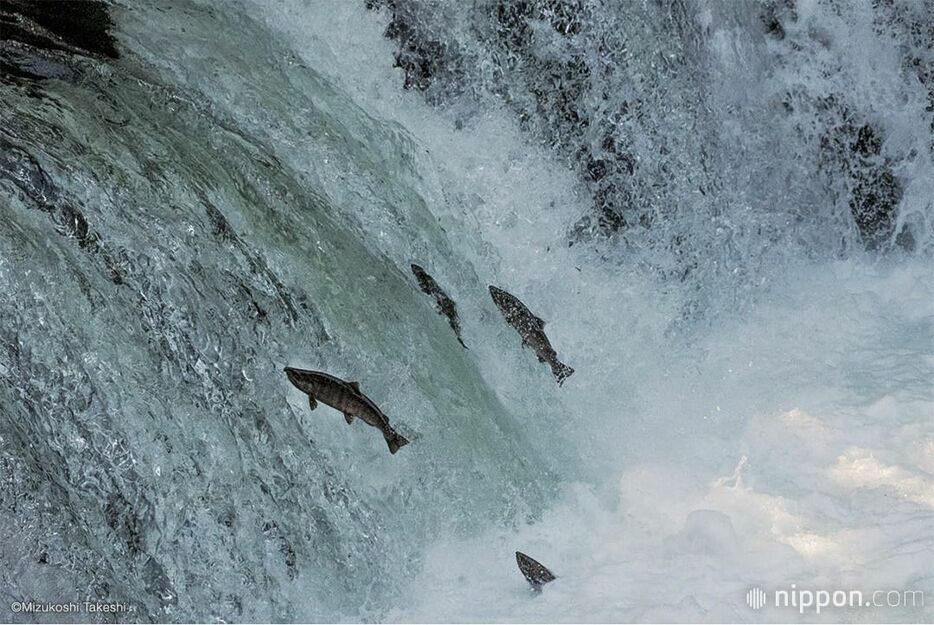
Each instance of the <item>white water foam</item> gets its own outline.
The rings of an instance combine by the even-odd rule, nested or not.
[[[529,410],[527,427],[536,428],[537,391],[524,385],[538,369],[527,352],[502,354],[509,332],[494,333],[495,312],[482,324],[468,319],[492,306],[467,290],[474,274],[515,291],[549,322],[548,331],[563,359],[578,370],[561,391],[564,424],[553,424],[551,452],[575,460],[559,496],[543,517],[520,527],[495,526],[478,535],[450,535],[425,546],[422,571],[388,614],[391,621],[830,620],[932,620],[932,607],[829,610],[819,615],[774,607],[754,612],[742,602],[748,588],[920,589],[934,602],[931,524],[934,519],[934,288],[930,261],[923,259],[884,263],[857,254],[845,261],[803,261],[762,273],[763,295],[735,316],[723,315],[715,326],[672,335],[669,331],[688,295],[676,284],[660,283],[638,271],[592,263],[560,242],[584,204],[573,178],[542,151],[530,147],[503,111],[488,110],[466,131],[455,130],[450,114],[431,109],[414,93],[401,91],[399,70],[391,68],[393,45],[382,38],[386,17],[352,4],[286,3],[276,9],[262,8],[263,18],[289,35],[305,60],[331,78],[358,106],[390,126],[398,125],[415,154],[420,193],[439,222],[448,226],[453,258],[437,258],[465,309],[467,343],[482,341],[473,353],[506,403],[517,413]],[[516,569],[512,553],[519,548],[551,567],[560,578],[533,597]],[[389,243],[384,250],[403,267],[410,250]],[[909,198],[931,183],[929,176],[910,176]],[[379,214],[363,225],[373,231],[388,229]]]

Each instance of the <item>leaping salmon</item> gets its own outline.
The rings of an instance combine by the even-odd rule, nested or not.
[[[515,554],[518,567],[520,571],[532,587],[534,591],[540,592],[543,585],[556,579],[555,575],[543,565],[529,556],[516,550]]]
[[[372,400],[361,392],[358,382],[348,382],[323,372],[286,367],[285,371],[290,382],[297,388],[308,395],[310,408],[314,410],[317,406],[317,400],[343,413],[347,423],[351,425],[354,417],[358,417],[368,424],[380,430],[389,447],[390,453],[394,454],[409,441],[397,433],[390,425],[387,417]]]
[[[437,311],[446,317],[459,343],[466,349],[468,349],[461,336],[461,332],[456,305],[455,303],[430,275],[420,266],[413,263],[410,268],[417,279],[421,291],[428,295],[432,296],[435,300]]]
[[[540,362],[548,363],[559,385],[562,385],[567,378],[574,373],[574,369],[560,362],[554,349],[544,331],[545,322],[533,314],[518,298],[503,290],[491,285],[489,289],[492,299],[504,316],[506,320],[520,335],[524,346],[529,346],[534,350]]]

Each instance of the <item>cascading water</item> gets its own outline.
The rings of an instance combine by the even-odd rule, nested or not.
[[[112,2],[53,18],[16,0],[0,4],[0,308],[0,620],[51,617],[6,612],[14,602],[115,601],[132,607],[118,621],[355,621],[934,620],[934,203],[934,15],[922,2],[615,3],[592,0],[299,2]],[[412,443],[391,457],[378,432],[324,407],[313,412],[281,372],[285,365],[324,370],[359,383]],[[928,605],[750,609],[743,600],[748,588],[781,589],[922,590]],[[549,339],[576,373],[559,387],[489,301],[490,283],[514,293],[547,322]],[[425,267],[458,304],[466,351],[408,270],[413,261]],[[515,568],[517,548],[541,560],[559,576],[535,597]],[[113,616],[72,612],[54,618],[102,621]]]

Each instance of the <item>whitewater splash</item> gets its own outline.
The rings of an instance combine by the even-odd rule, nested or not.
[[[137,607],[138,620],[386,620],[401,621],[814,620],[814,614],[744,604],[750,587],[926,590],[929,605],[824,610],[821,620],[932,620],[934,595],[934,317],[930,21],[919,3],[892,3],[843,13],[832,3],[771,3],[761,10],[728,3],[614,6],[585,2],[478,3],[473,9],[415,2],[235,4],[181,2],[109,4],[113,38],[55,40],[8,35],[16,18],[4,13],[0,125],[2,335],[0,409],[2,601],[120,601]],[[324,408],[313,412],[281,374],[287,364],[360,380],[412,444],[390,457],[382,441]],[[560,388],[503,321],[486,291],[490,283],[514,292],[548,323],[549,339],[577,372]],[[411,262],[425,267],[457,304],[466,351],[410,274]],[[534,597],[514,564],[516,549],[542,560],[559,577]]]

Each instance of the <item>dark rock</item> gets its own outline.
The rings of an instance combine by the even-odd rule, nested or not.
[[[95,56],[114,59],[120,57],[112,33],[113,24],[106,4],[100,0],[61,1],[11,0],[0,0],[0,39],[17,41],[39,49],[72,52],[78,51]]]
[[[828,112],[842,116],[845,121],[821,137],[820,144],[822,165],[836,176],[845,176],[849,194],[847,204],[864,246],[868,249],[876,249],[893,237],[899,204],[903,193],[900,184],[894,174],[891,165],[882,153],[883,138],[879,129],[867,123],[856,124],[851,119],[847,107],[836,104],[836,99],[830,98],[825,102]]]
[[[765,4],[761,15],[761,19],[767,34],[772,37],[779,40],[783,40],[786,35],[785,23],[793,22],[797,20],[797,14],[793,0],[772,0]]]

